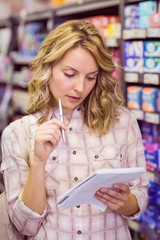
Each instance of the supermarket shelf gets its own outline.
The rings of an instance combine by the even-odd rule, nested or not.
[[[141,110],[131,109],[131,110],[137,119],[138,120],[143,120],[150,123],[156,124],[160,124],[160,113],[145,112]]]
[[[40,11],[28,13],[26,11],[22,11],[18,17],[17,17],[19,22],[23,21],[26,22],[31,22],[40,20],[41,22],[41,20],[50,19],[52,16],[52,10],[51,8],[47,8],[45,9],[44,9]]]
[[[137,39],[155,38],[160,38],[160,27],[158,27],[156,28],[140,29],[124,29],[122,35],[124,40]]]
[[[120,39],[114,38],[107,38],[106,41],[107,46],[110,47],[119,47],[120,45]]]
[[[126,3],[136,3],[137,2],[138,3],[144,1],[142,0],[126,0]]]
[[[33,57],[25,57],[21,55],[17,52],[11,52],[10,55],[15,64],[23,65],[27,65],[31,63],[33,59]]]
[[[160,38],[160,27],[156,27],[158,28],[148,28],[147,31],[147,37],[150,38]]]
[[[0,28],[6,28],[11,27],[11,22],[9,18],[7,19],[0,19]]]
[[[156,184],[160,184],[160,173],[155,172],[147,171],[147,174],[149,181],[155,182]]]
[[[149,85],[154,85],[159,86],[160,84],[160,75],[157,73],[144,73],[140,74],[140,73],[129,72],[125,72],[124,76],[125,82],[132,83],[139,83]]]
[[[77,4],[73,5],[71,4],[65,5],[61,7],[56,8],[54,9],[55,13],[55,16],[60,17],[65,15],[65,16],[73,14],[82,13],[90,11],[102,9],[104,8],[118,6],[120,4],[120,0],[110,0],[106,1],[98,1],[85,3],[81,4]]]
[[[52,8],[47,8],[43,10],[31,13],[28,13],[24,11],[18,18],[21,22],[21,20],[26,22],[42,20],[49,19],[51,19],[54,13],[55,18],[56,17],[61,17],[74,14],[82,13],[90,11],[94,11],[94,10],[98,11],[100,9],[112,7],[116,6],[118,7],[120,3],[120,0],[110,0],[108,1],[98,1],[88,2],[76,4],[64,4],[64,5]]]
[[[124,29],[122,35],[122,36],[124,40],[135,39],[145,39],[147,36],[146,29]]]
[[[128,223],[130,229],[136,232],[139,232],[144,234],[144,235],[149,237],[150,239],[155,240],[159,240],[160,238],[160,234],[156,233],[155,230],[153,230],[141,223],[134,220],[129,220]]]

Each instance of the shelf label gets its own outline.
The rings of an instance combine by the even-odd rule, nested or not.
[[[130,228],[136,232],[139,232],[139,227],[138,222],[137,222],[133,220],[129,220],[128,223]]]
[[[143,80],[145,84],[150,84],[159,85],[159,75],[157,74],[144,74],[144,79]]]
[[[145,121],[150,122],[148,123],[159,124],[160,122],[160,118],[158,113],[151,113],[147,112],[146,114],[145,112]]]
[[[133,39],[140,38],[146,38],[146,30],[144,29],[127,29],[123,30],[123,39],[130,39],[135,38]]]
[[[147,171],[147,176],[149,180],[150,181],[154,182],[155,179],[154,174],[154,173]]]
[[[160,38],[160,28],[148,28],[147,31],[147,37],[150,37],[153,38],[151,37]]]
[[[136,81],[136,83],[139,82],[139,77],[138,73],[125,73],[125,81],[127,82],[131,82],[135,83]]]
[[[110,38],[106,39],[107,46],[110,47],[118,47],[119,46],[118,39],[114,38]]]
[[[131,110],[135,116],[137,118],[135,119],[142,120],[144,119],[144,112],[142,110],[138,110],[132,109]]]

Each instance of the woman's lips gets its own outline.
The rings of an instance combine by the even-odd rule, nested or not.
[[[80,99],[80,97],[68,96],[69,100],[72,102],[78,102]]]

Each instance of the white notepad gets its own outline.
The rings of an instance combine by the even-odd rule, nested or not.
[[[60,196],[58,197],[57,201],[58,207],[64,209],[74,207],[81,204],[90,204],[94,205],[100,209],[100,210],[105,211],[106,207],[106,205],[102,203],[94,197],[96,191],[103,187],[112,187],[113,184],[118,183],[122,183],[127,184],[141,176],[141,174],[145,173],[145,172],[144,168],[139,167],[137,168],[128,168],[106,169],[101,169],[95,172],[91,175],[82,181],[76,186],[70,189],[66,192]]]

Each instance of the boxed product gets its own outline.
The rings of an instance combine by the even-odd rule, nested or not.
[[[160,93],[159,89],[150,87],[144,87],[142,90],[142,110],[146,112],[155,112],[159,111],[160,99]]]
[[[125,18],[129,17],[136,18],[134,17],[139,17],[139,5],[138,4],[135,4],[131,5],[125,6],[124,11],[124,16]]]
[[[154,172],[159,172],[160,168],[160,149],[158,144],[156,143],[147,143],[149,144],[145,144],[145,154],[146,162],[147,170]]]
[[[116,38],[120,39],[121,37],[121,24],[119,23],[110,23],[109,25],[108,23],[107,29],[108,37],[111,38]]]
[[[147,57],[159,57],[160,55],[160,41],[144,41],[144,56]]]
[[[149,19],[149,23],[150,27],[160,27],[160,12],[158,13],[154,13],[150,15]]]
[[[125,6],[124,13],[124,24],[125,28],[127,28],[128,30],[128,28],[132,29],[135,28],[139,28],[139,6],[138,4],[135,4],[131,5]]]
[[[132,58],[128,57],[130,58],[125,58],[124,61],[124,65],[125,71],[131,72],[135,72],[142,73],[143,71],[143,58]]]
[[[154,125],[154,124],[143,121],[140,122],[140,127],[143,140],[148,143],[153,143],[157,141],[157,125]]]
[[[153,58],[149,57],[147,58],[146,56],[144,59],[144,72],[155,73],[160,73],[160,58],[155,58],[151,57]]]
[[[142,58],[143,56],[143,42],[141,41],[125,41],[124,44],[124,57],[127,58],[133,57],[134,59],[134,57],[137,58]]]
[[[140,14],[139,23],[139,28],[143,28],[141,29],[148,28],[150,24],[149,20],[150,22],[150,15],[143,15],[141,16]]]
[[[158,206],[154,205],[149,204],[147,207],[147,208],[143,214],[142,214],[140,218],[140,222],[141,222],[149,228],[153,230],[156,230],[157,220],[157,207]]]
[[[154,0],[153,1],[149,1],[141,2],[139,4],[139,11],[141,16],[148,15],[150,15],[152,13],[156,13],[157,11],[157,2]]]
[[[124,26],[126,29],[130,29],[139,28],[139,17],[134,17],[136,18],[130,17],[128,17],[124,19]]]
[[[142,91],[142,87],[138,86],[131,86],[127,87],[127,104],[128,108],[133,109],[135,109],[140,110],[141,108],[141,99]]]

